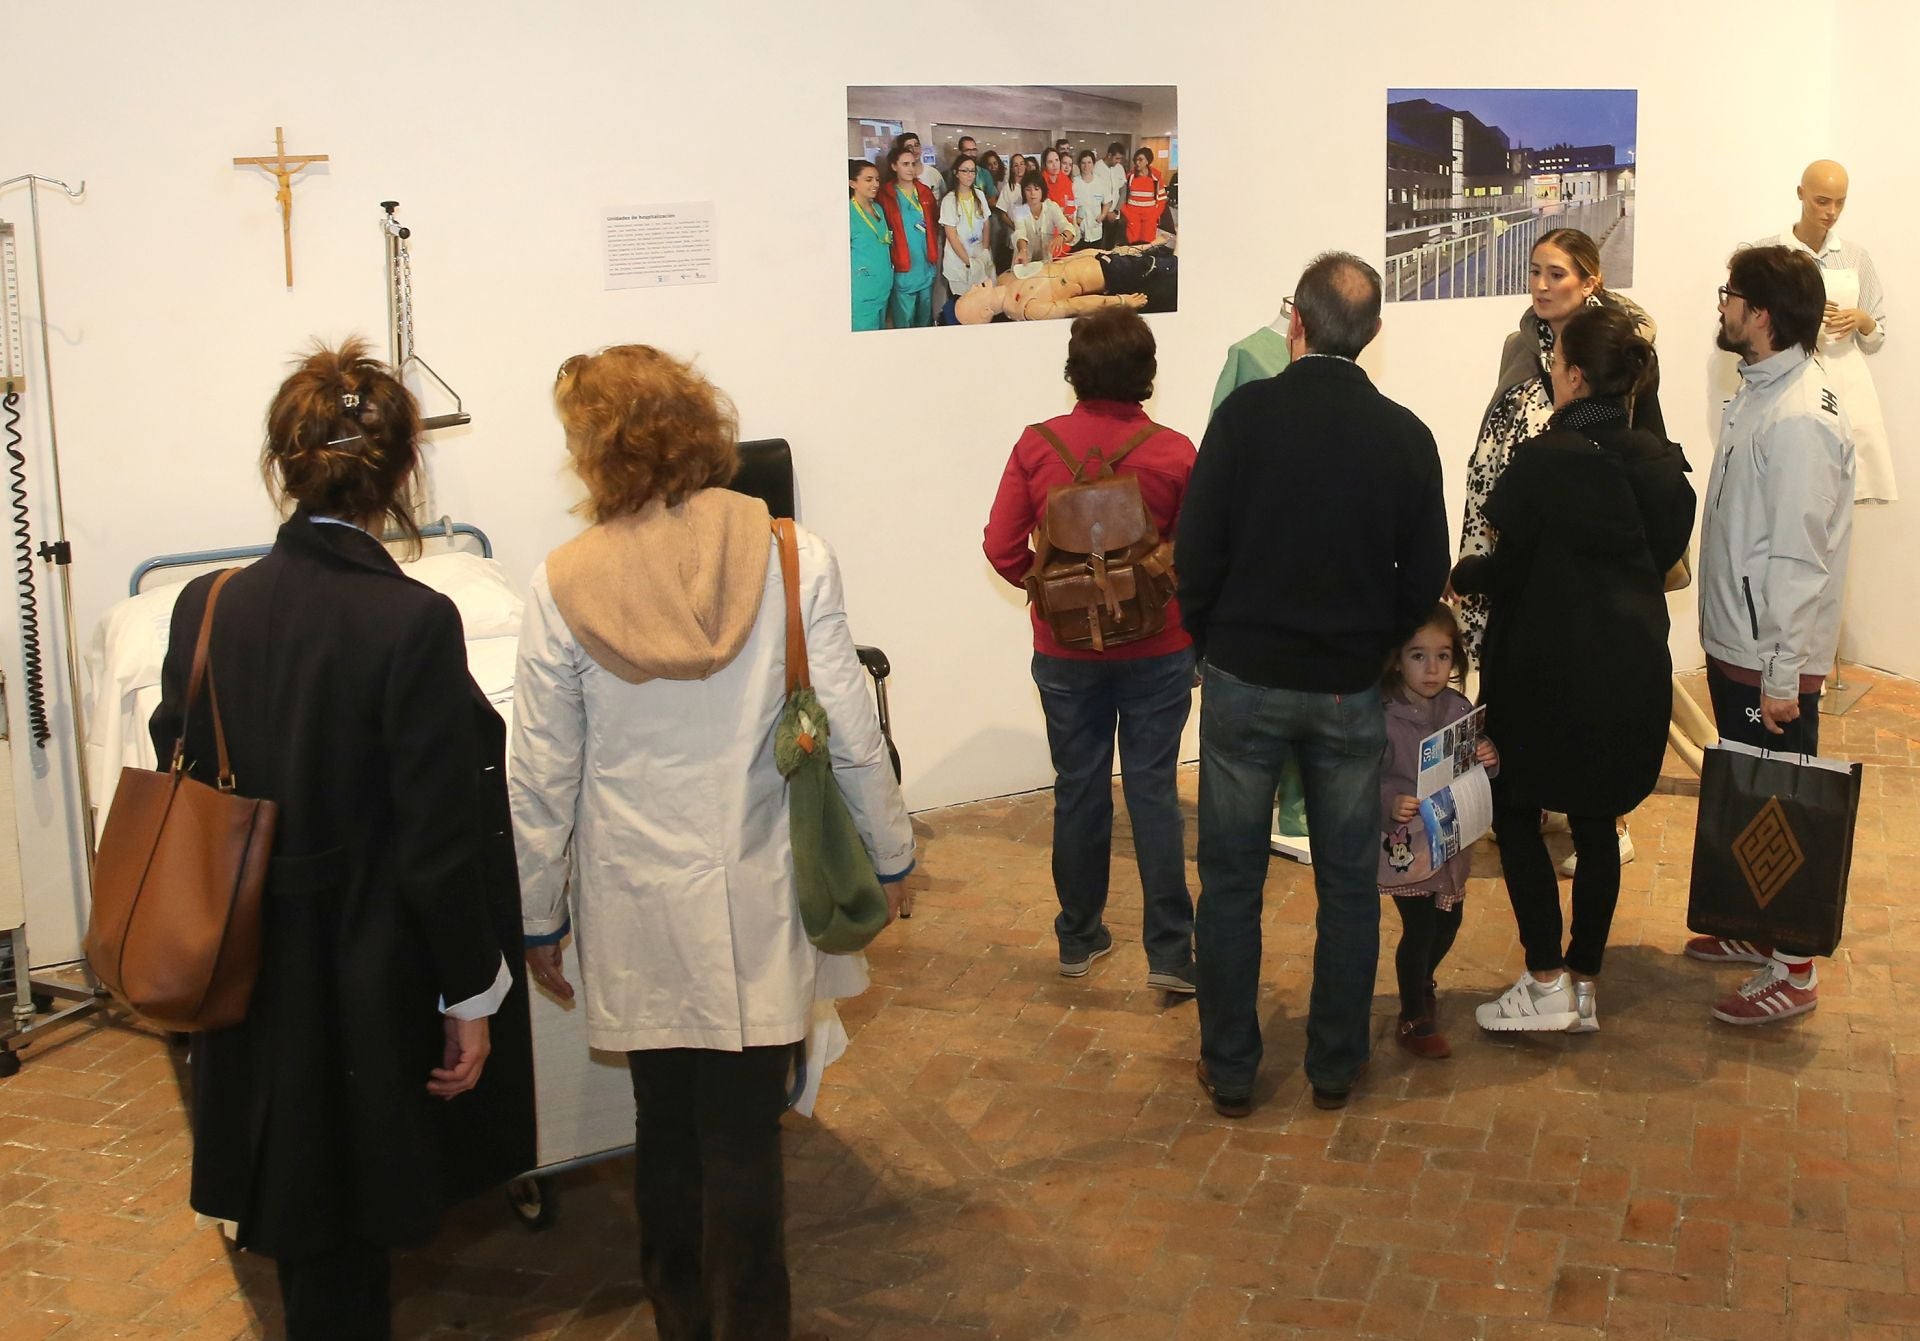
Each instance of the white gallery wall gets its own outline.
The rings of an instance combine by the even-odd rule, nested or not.
[[[84,639],[144,556],[270,538],[274,521],[255,468],[263,411],[290,356],[311,339],[360,332],[385,345],[384,271],[377,201],[400,200],[412,230],[419,350],[464,394],[472,426],[442,434],[434,447],[435,509],[483,525],[520,581],[578,525],[548,396],[553,371],[571,353],[615,341],[647,341],[689,356],[733,396],[745,437],[786,436],[798,460],[802,518],[840,551],[854,632],[895,664],[892,699],[909,800],[916,809],[1044,785],[1050,777],[1020,596],[991,573],[978,551],[986,507],[1023,424],[1066,409],[1065,323],[896,333],[849,333],[841,165],[848,84],[1178,84],[1183,217],[1181,311],[1160,317],[1158,419],[1199,439],[1221,354],[1271,318],[1316,250],[1382,251],[1384,90],[1392,86],[1634,87],[1640,90],[1636,283],[1632,293],[1660,322],[1669,429],[1684,443],[1705,481],[1712,403],[1713,291],[1733,243],[1782,226],[1806,160],[1860,145],[1855,207],[1846,222],[1876,249],[1897,304],[1920,284],[1893,245],[1900,124],[1874,115],[1832,48],[1835,29],[1885,50],[1913,50],[1913,18],[1873,3],[1657,3],[1625,0],[1608,11],[1609,41],[1586,40],[1582,23],[1518,18],[1497,39],[1424,8],[1367,0],[1339,8],[1197,2],[1170,13],[1164,4],[1104,7],[1100,28],[1128,41],[970,42],[929,21],[923,41],[866,7],[615,2],[0,4],[0,178],[31,171],[87,182],[85,199],[42,199],[55,381],[77,615]],[[1435,429],[1456,518],[1466,461],[1504,338],[1524,300],[1499,299],[1394,306],[1366,365]],[[80,920],[69,760],[25,747],[18,694],[9,696],[28,879],[38,891],[35,959],[70,956]],[[648,291],[604,291],[598,221],[603,209],[644,203],[713,202],[718,283]],[[1865,527],[1855,586],[1857,654],[1920,673],[1920,644],[1896,614],[1912,542],[1894,512]],[[281,279],[281,235],[271,179],[229,164],[268,151],[277,124],[294,153],[327,153],[293,188],[296,287]],[[44,501],[45,414],[36,396],[28,420],[38,501]],[[1676,601],[1676,655],[1697,663],[1690,602]],[[1910,489],[1920,486],[1899,415],[1916,393],[1889,396]],[[18,641],[0,620],[0,664],[17,684]],[[25,224],[19,188],[0,192],[0,217]],[[58,718],[70,714],[60,658],[50,678]],[[1903,31],[1897,42],[1871,36],[1882,19]]]

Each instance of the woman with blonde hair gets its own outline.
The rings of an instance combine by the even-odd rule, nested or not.
[[[787,608],[782,566],[763,502],[725,488],[737,470],[734,411],[723,395],[689,365],[646,345],[623,345],[566,360],[553,389],[572,466],[586,489],[587,531],[551,553],[532,577],[518,665],[510,790],[525,904],[526,957],[533,979],[564,1000],[574,993],[562,971],[560,943],[571,931],[579,948],[590,1047],[627,1054],[637,1104],[635,1182],[642,1278],[664,1341],[786,1341],[790,1327],[779,1125],[793,1045],[807,1034],[814,999],[853,995],[867,984],[860,956],[822,955],[808,941],[796,899],[785,782],[774,761],[774,732],[785,698]],[[914,839],[848,627],[837,564],[826,542],[797,527],[799,604],[813,686],[832,726],[828,746],[836,780],[892,901],[914,862]]]
[[[1484,512],[1487,501],[1520,443],[1546,433],[1555,411],[1549,371],[1558,338],[1576,314],[1591,307],[1623,312],[1650,346],[1656,336],[1654,321],[1639,305],[1605,287],[1598,247],[1589,234],[1574,228],[1554,228],[1542,234],[1531,249],[1529,268],[1529,302],[1515,331],[1506,336],[1495,392],[1485,412],[1469,464],[1458,554],[1463,558],[1492,553],[1498,539]],[[1457,593],[1459,613],[1468,651],[1478,667],[1488,623],[1488,604],[1484,595]],[[1653,380],[1634,401],[1630,426],[1664,438],[1656,369]],[[1617,844],[1621,863],[1630,862],[1636,853],[1623,815],[1619,822]],[[1574,874],[1575,858],[1571,855],[1562,865],[1563,874]],[[1549,816],[1555,826],[1565,821]]]
[[[183,730],[188,681],[204,611],[215,609],[208,667],[218,696],[197,700],[182,742],[192,775],[216,783],[215,711],[233,769],[220,784],[279,805],[264,901],[260,973],[245,1019],[236,1026],[192,1035],[192,1207],[236,1224],[238,1246],[276,1259],[289,1341],[383,1341],[390,1333],[390,1252],[429,1240],[451,1202],[526,1171],[535,1159],[530,1031],[518,950],[520,912],[502,779],[505,727],[468,674],[459,613],[449,599],[408,578],[379,539],[390,523],[418,542],[411,504],[419,460],[418,408],[394,373],[355,341],[305,357],[271,403],[260,464],[272,495],[293,507],[270,552],[249,567],[196,578],[177,599],[152,737],[160,759],[170,758]]]

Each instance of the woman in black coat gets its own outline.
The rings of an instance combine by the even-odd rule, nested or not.
[[[268,555],[228,579],[216,603],[210,663],[239,792],[279,803],[278,829],[265,893],[262,967],[245,1022],[192,1038],[193,1208],[237,1223],[239,1245],[277,1258],[290,1340],[387,1338],[390,1250],[427,1240],[448,1203],[526,1170],[534,1161],[530,1036],[520,943],[521,911],[503,777],[504,725],[468,676],[459,616],[449,599],[406,577],[376,535],[388,518],[413,531],[407,500],[418,463],[418,415],[408,391],[357,343],[312,354],[282,386],[270,411],[261,468],[274,488],[297,506]],[[214,576],[190,583],[177,602],[152,735],[160,758],[171,757],[197,634]],[[211,784],[216,769],[211,714],[202,700],[184,742],[194,776]]]
[[[1590,306],[1568,321],[1555,347],[1550,372],[1556,409],[1546,432],[1519,446],[1486,502],[1486,516],[1499,535],[1493,553],[1462,558],[1453,572],[1454,590],[1489,598],[1481,684],[1488,736],[1499,743],[1503,771],[1492,786],[1503,871],[1529,970],[1502,998],[1478,1008],[1479,1023],[1490,1030],[1596,1030],[1595,990],[1619,888],[1619,852],[1613,824],[1653,791],[1662,762],[1670,713],[1671,673],[1663,576],[1686,552],[1696,502],[1681,449],[1650,430],[1629,426],[1633,400],[1658,377],[1654,351],[1626,313]],[[1556,875],[1539,830],[1542,809],[1567,812],[1578,858],[1573,881],[1571,940],[1564,946]]]

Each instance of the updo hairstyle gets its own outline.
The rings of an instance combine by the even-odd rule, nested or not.
[[[727,486],[738,471],[737,418],[731,401],[691,366],[648,345],[629,344],[571,357],[560,366],[553,393],[574,468],[590,495],[577,509],[597,524],[635,513],[657,498],[671,508],[698,489]]]
[[[419,468],[419,412],[413,397],[388,367],[369,356],[365,342],[352,337],[337,349],[317,345],[280,387],[269,409],[260,465],[267,488],[284,509],[287,499],[316,514],[376,529],[389,520],[417,547],[421,538],[413,516],[414,488]]]
[[[1657,358],[1653,345],[1641,335],[1633,319],[1618,308],[1589,306],[1578,310],[1568,321],[1559,338],[1559,355],[1567,366],[1580,368],[1593,396],[1632,400],[1645,392],[1657,375]]]

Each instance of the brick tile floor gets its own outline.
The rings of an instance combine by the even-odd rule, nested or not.
[[[874,951],[875,988],[846,1011],[855,1046],[828,1076],[817,1121],[790,1120],[787,1145],[797,1323],[845,1341],[1074,1337],[1151,1341],[1349,1336],[1438,1339],[1707,1338],[1883,1341],[1920,1335],[1920,1052],[1900,1031],[1900,1011],[1920,1004],[1920,910],[1897,877],[1920,857],[1920,686],[1885,679],[1848,716],[1822,720],[1827,751],[1868,762],[1844,950],[1824,967],[1821,1009],[1782,1027],[1738,1031],[1710,1021],[1707,1004],[1741,977],[1680,958],[1694,807],[1691,780],[1678,765],[1631,821],[1639,859],[1625,869],[1597,1036],[1479,1036],[1468,1009],[1518,974],[1519,954],[1492,847],[1478,854],[1464,931],[1440,983],[1454,1058],[1418,1063],[1390,1045],[1396,1003],[1385,958],[1375,1001],[1376,1063],[1347,1111],[1315,1111],[1300,1072],[1313,902],[1309,872],[1276,860],[1268,885],[1263,993],[1269,1058],[1250,1119],[1219,1120],[1194,1088],[1195,1006],[1145,990],[1128,834],[1121,820],[1110,918],[1120,945],[1086,980],[1062,981],[1053,970],[1047,794],[1021,795],[920,816],[929,886],[915,915]],[[88,1022],[35,1045],[22,1072],[0,1083],[0,1334],[14,1341],[275,1336],[272,1264],[232,1252],[185,1207],[188,1149],[176,1061],[155,1035]],[[556,1178],[556,1224],[530,1234],[492,1197],[462,1209],[437,1244],[400,1262],[399,1336],[594,1339],[654,1335],[635,1277],[629,1164],[618,1160]]]

